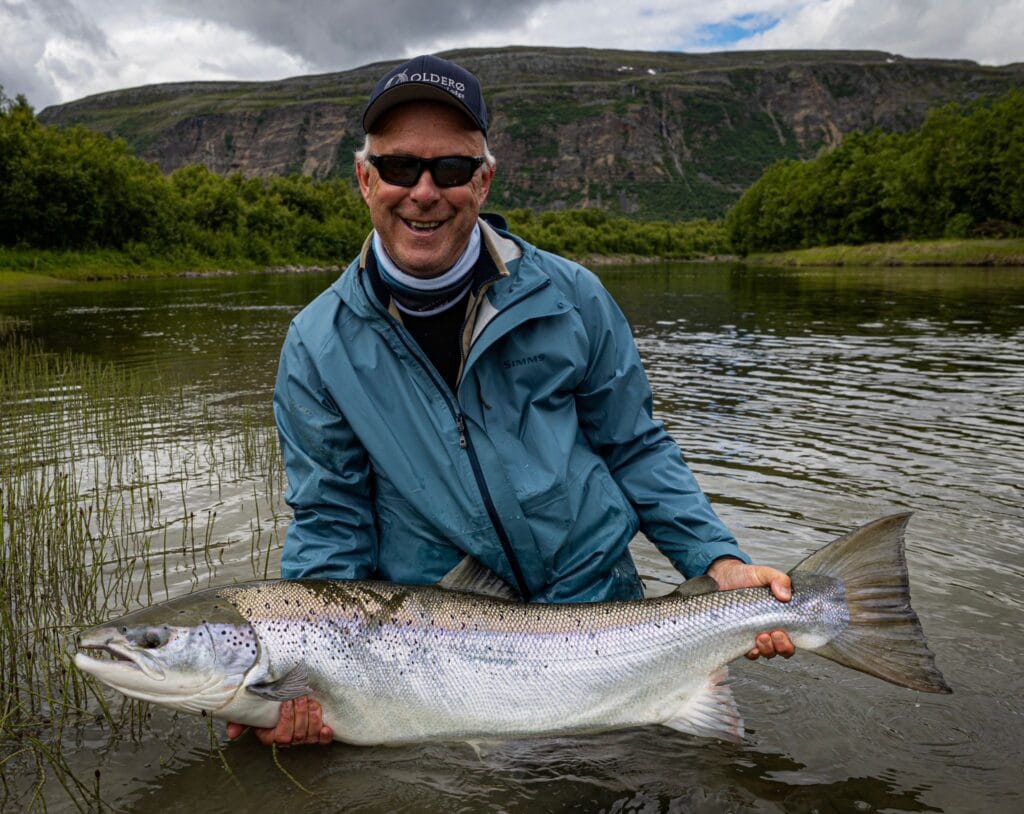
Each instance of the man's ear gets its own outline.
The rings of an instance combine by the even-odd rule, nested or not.
[[[365,201],[369,204],[370,174],[370,168],[367,162],[362,162],[357,159],[354,162],[354,167],[361,193]]]
[[[485,164],[481,170],[481,186],[479,204],[481,207],[487,199],[491,185],[496,172],[495,166]]]

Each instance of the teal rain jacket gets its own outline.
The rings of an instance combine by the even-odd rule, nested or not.
[[[332,286],[294,318],[282,351],[274,403],[289,484],[287,500],[295,512],[282,555],[282,577],[371,578],[422,584],[435,583],[469,553],[532,601],[555,602],[640,598],[643,590],[627,546],[640,528],[686,577],[703,574],[714,560],[727,555],[749,562],[701,492],[676,443],[653,417],[650,387],[627,322],[595,275],[578,265],[534,247],[481,221],[483,244],[503,274],[480,295],[468,319],[463,367],[456,394],[446,385],[394,313],[375,297],[364,267],[366,249]]]

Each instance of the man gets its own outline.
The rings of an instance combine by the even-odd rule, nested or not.
[[[389,71],[377,85],[363,114],[366,145],[357,155],[355,171],[375,229],[341,278],[296,317],[284,345],[274,397],[294,516],[282,557],[282,577],[378,578],[407,583],[436,583],[468,554],[502,577],[524,601],[559,602],[641,598],[642,587],[627,546],[640,528],[687,578],[708,573],[725,589],[765,584],[784,602],[790,595],[789,578],[775,569],[751,565],[702,494],[673,440],[651,416],[651,391],[626,320],[595,276],[573,263],[530,246],[480,214],[495,174],[495,162],[486,145],[488,113],[476,77],[455,64],[425,55]],[[328,742],[331,736],[314,701],[284,705],[279,726],[256,733],[264,743]],[[759,634],[748,656],[792,655],[793,645],[783,631]]]

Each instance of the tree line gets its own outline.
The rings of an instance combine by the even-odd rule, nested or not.
[[[251,262],[262,265],[292,262],[337,262],[356,253],[370,228],[369,216],[358,194],[343,180],[316,181],[298,175],[265,179],[218,175],[200,166],[187,166],[165,177],[156,166],[135,157],[123,140],[109,138],[80,127],[57,129],[40,125],[26,99],[8,100],[0,91],[0,245],[53,250],[115,249],[140,258],[155,255],[185,264],[197,258]]]
[[[572,257],[608,255],[678,258],[896,240],[1024,234],[1024,92],[1017,89],[988,104],[952,105],[933,111],[919,130],[905,133],[851,133],[840,146],[810,161],[785,160],[775,164],[745,193],[723,221],[647,222],[592,209],[537,213],[522,208],[505,213],[513,230],[540,247]],[[0,86],[0,246],[55,250],[115,249],[138,261],[156,256],[183,266],[200,259],[237,264],[345,263],[356,254],[371,227],[368,212],[350,179],[315,180],[297,175],[268,179],[220,176],[200,166],[188,166],[164,176],[156,166],[133,156],[126,143],[82,128],[48,128],[39,123],[24,97],[8,99]]]
[[[261,179],[238,175],[220,176],[200,166],[187,166],[164,176],[156,166],[134,157],[126,143],[79,127],[60,129],[40,125],[25,98],[5,99],[0,88],[0,245],[56,250],[114,249],[139,259],[156,256],[185,264],[198,258],[269,265],[292,263],[345,263],[358,252],[371,227],[368,211],[350,180],[315,180],[298,175]],[[595,210],[535,214],[525,209],[505,213],[513,229],[528,240],[547,249],[572,256],[613,255],[688,257],[727,252],[723,224],[704,221],[689,223],[645,223]]]
[[[845,244],[945,238],[1024,236],[1024,91],[1013,90],[993,101],[963,105],[955,103],[929,112],[921,129],[902,133],[851,133],[840,146],[809,161],[782,160],[773,165],[747,190],[725,218],[732,248],[742,254]]]

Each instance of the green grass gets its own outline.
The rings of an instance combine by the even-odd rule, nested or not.
[[[222,272],[240,272],[261,270],[261,265],[248,258],[208,258],[196,253],[187,257],[168,257],[157,255],[136,256],[128,252],[115,250],[63,251],[36,249],[16,249],[0,247],[0,288],[28,288],[57,281],[81,281],[179,275],[188,273],[207,274]],[[301,259],[295,265],[318,265],[315,260]]]
[[[70,282],[44,273],[38,273],[31,271],[16,271],[0,269],[0,290],[11,289],[31,289],[60,287]]]
[[[878,243],[855,246],[833,246],[783,252],[751,255],[744,260],[752,265],[805,266],[1024,266],[1024,238],[1006,239],[950,239],[930,241],[911,241]]]

